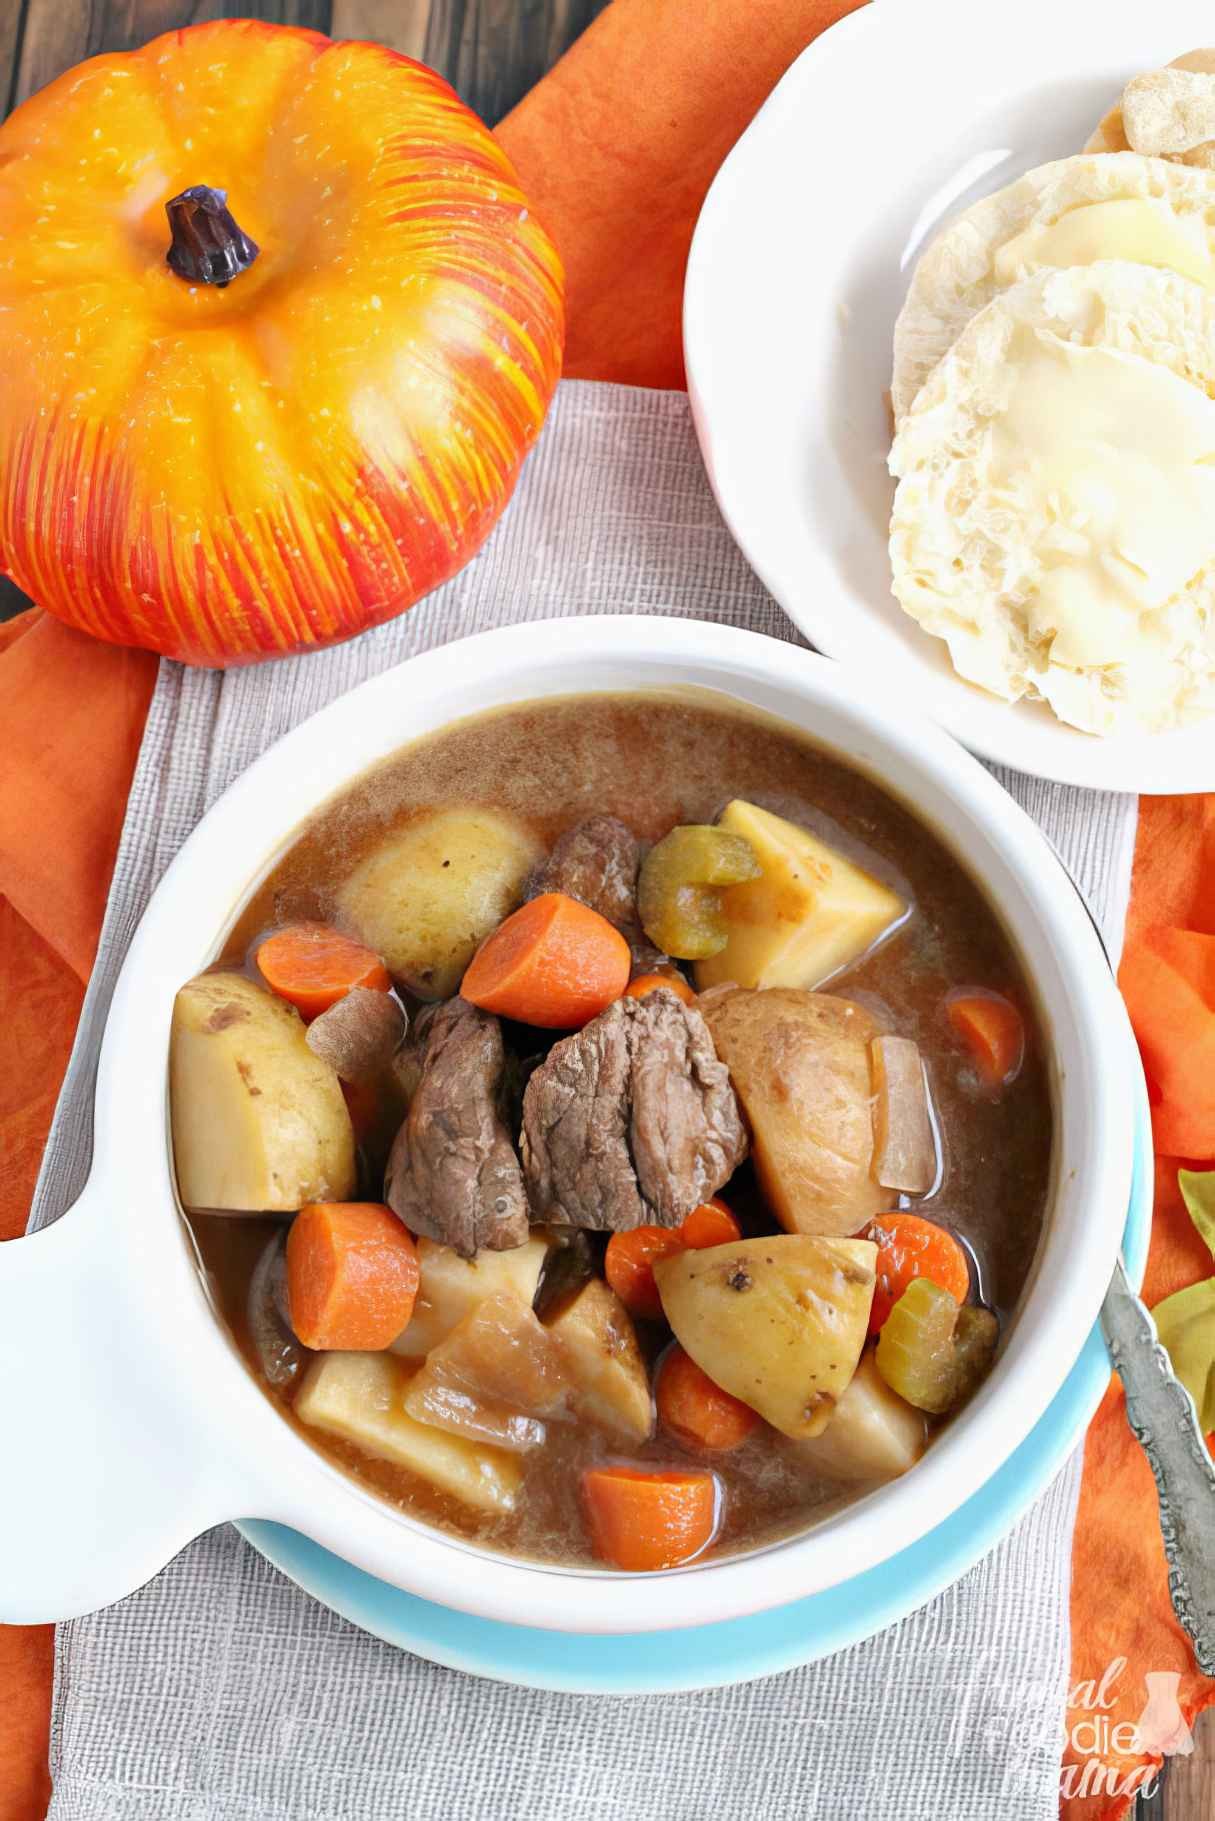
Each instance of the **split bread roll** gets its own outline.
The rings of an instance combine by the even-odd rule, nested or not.
[[[1173,270],[1215,289],[1215,176],[1126,151],[1118,156],[1078,156],[1042,165],[995,194],[979,201],[947,226],[921,257],[895,329],[892,405],[897,425],[905,416],[924,382],[973,316],[1001,290],[1045,267],[1083,266],[1100,259],[1126,260]]]
[[[1177,58],[1163,70],[1148,72],[1129,82],[1123,96],[1103,118],[1084,148],[1086,153],[1110,153],[1131,150],[1157,155],[1187,166],[1215,171],[1215,50],[1199,49]]]
[[[973,318],[924,386],[897,434],[889,464],[897,482],[890,541],[895,595],[914,621],[946,642],[958,673],[1005,700],[1043,699],[1065,723],[1099,734],[1169,728],[1215,709],[1215,359],[1215,296],[1187,278],[1130,262],[1112,261],[1036,274],[1000,294]]]

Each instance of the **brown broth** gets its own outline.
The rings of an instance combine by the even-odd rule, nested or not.
[[[354,865],[382,835],[436,804],[483,804],[511,812],[546,843],[589,813],[618,814],[642,839],[654,840],[677,822],[711,822],[730,798],[740,795],[812,829],[910,899],[914,912],[895,935],[830,986],[884,1007],[897,1031],[916,1039],[926,1059],[943,1140],[944,1172],[938,1192],[914,1205],[955,1230],[972,1251],[983,1300],[1005,1318],[1020,1295],[1037,1247],[1048,1193],[1052,1121],[1042,1038],[1030,988],[997,917],[978,886],[937,838],[887,792],[778,723],[731,706],[706,691],[555,699],[470,719],[404,748],[323,808],[305,828],[245,909],[225,945],[224,961],[242,966],[253,939],[271,925],[303,917],[337,918],[335,896]],[[581,1469],[622,1452],[589,1427],[550,1425],[547,1445],[527,1456],[517,1511],[488,1521],[397,1468],[301,1426],[300,1433],[336,1464],[404,1510],[485,1543],[535,1560],[589,1561],[577,1500]],[[738,1452],[711,1460],[725,1489],[719,1551],[756,1546],[803,1527],[853,1496],[807,1472],[794,1444],[763,1429]],[[944,1016],[944,997],[957,987],[988,987],[1013,997],[1025,1015],[1029,1040],[1022,1074],[998,1102],[981,1093]],[[290,1393],[262,1379],[244,1311],[252,1265],[278,1224],[256,1217],[194,1216],[192,1223],[219,1310],[268,1394],[291,1422]],[[688,1461],[683,1449],[661,1435],[628,1457],[656,1462]],[[746,1168],[724,1193],[745,1217],[761,1207]]]

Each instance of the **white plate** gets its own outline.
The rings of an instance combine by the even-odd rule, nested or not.
[[[1025,772],[1088,787],[1157,793],[1215,790],[1215,721],[1180,733],[1099,739],[1064,726],[1042,704],[1003,704],[955,676],[943,645],[904,616],[891,595],[886,538],[892,487],[886,468],[892,331],[916,257],[946,218],[1042,162],[1078,151],[1130,76],[1215,40],[1215,16],[1196,0],[1144,6],[1143,0],[1023,0],[1002,23],[974,0],[881,0],[830,29],[794,64],[723,165],[704,205],[693,243],[685,291],[684,334],[689,389],[704,457],[722,512],[753,568],[815,647],[886,682],[979,754]]]

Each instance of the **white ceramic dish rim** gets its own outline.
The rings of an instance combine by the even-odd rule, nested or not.
[[[0,1251],[0,1398],[14,1483],[39,1491],[0,1510],[5,1560],[23,1562],[22,1586],[3,1590],[0,1617],[10,1622],[66,1617],[111,1602],[139,1586],[193,1536],[224,1519],[262,1517],[291,1526],[373,1575],[431,1600],[491,1619],[585,1633],[673,1629],[757,1612],[839,1583],[922,1537],[965,1501],[1029,1433],[1064,1380],[1092,1326],[1112,1268],[1129,1198],[1134,1091],[1121,1002],[1089,918],[1039,830],[980,766],[886,690],[857,690],[839,666],[774,639],[697,621],[612,616],[507,628],[443,647],[364,684],[288,734],[237,781],[202,821],[164,877],[138,929],[114,994],[97,1073],[94,1167],[81,1202],[52,1228]],[[970,1407],[910,1476],[837,1514],[811,1533],[755,1553],[647,1578],[524,1564],[450,1539],[395,1512],[328,1464],[280,1418],[254,1383],[208,1304],[176,1207],[167,1137],[166,1049],[174,989],[213,956],[235,912],[310,812],[370,764],[418,735],[485,708],[561,693],[688,685],[714,689],[798,725],[859,768],[888,780],[985,879],[1036,980],[1058,1060],[1056,1209],[998,1368]],[[91,1497],[81,1545],[81,1488]]]
[[[892,600],[878,489],[889,441],[882,391],[889,383],[892,326],[916,258],[947,218],[1041,162],[1077,151],[1129,77],[1210,39],[1210,17],[1192,0],[1146,10],[1134,0],[1106,0],[1096,33],[1089,8],[1025,0],[1012,38],[995,39],[987,13],[963,0],[918,0],[917,6],[871,5],[852,12],[814,40],[783,77],[720,167],[703,206],[690,251],[684,294],[683,335],[689,395],[702,452],[720,510],[753,569],[816,649],[890,680],[971,750],[1021,771],[1088,788],[1182,795],[1215,787],[1215,726],[1210,719],[1179,732],[1096,738],[1062,724],[1041,704],[1001,702],[954,674],[942,643],[913,625]]]

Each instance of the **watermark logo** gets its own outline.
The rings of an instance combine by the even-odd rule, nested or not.
[[[1064,1766],[1061,1788],[1064,1798],[1079,1798],[1098,1795],[1115,1798],[1152,1793],[1160,1773],[1154,1764],[1127,1764],[1128,1758],[1187,1756],[1193,1751],[1193,1739],[1179,1704],[1180,1673],[1172,1671],[1149,1672],[1144,1676],[1145,1694],[1137,1719],[1116,1719],[1117,1712],[1134,1711],[1133,1703],[1124,1697],[1120,1684],[1127,1666],[1126,1658],[1114,1659],[1099,1680],[1080,1682],[1070,1692],[1067,1725],[1069,1760]]]

